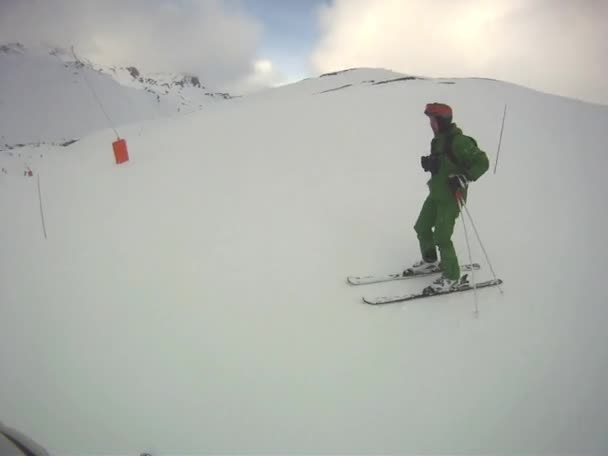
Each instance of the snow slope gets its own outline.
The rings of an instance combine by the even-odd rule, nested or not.
[[[205,88],[195,76],[176,74],[140,74],[137,68],[105,67],[97,65],[84,59],[79,64],[70,52],[58,48],[46,49],[38,48],[28,49],[18,43],[0,45],[0,150],[12,149],[19,144],[62,143],[111,126],[86,83],[92,86],[115,126],[195,111],[231,96],[224,93],[217,93]]]
[[[0,320],[0,419],[58,454],[136,454],[147,449],[155,454],[256,453],[606,454],[608,419],[608,292],[604,280],[608,257],[604,238],[608,228],[604,191],[606,159],[604,135],[608,109],[489,80],[405,80],[383,85],[365,84],[373,70],[336,75],[335,88],[351,82],[349,89],[327,92],[332,76],[302,82],[279,91],[227,101],[213,110],[123,128],[132,155],[129,164],[115,166],[111,151],[112,131],[102,131],[31,162],[34,178],[0,174],[0,298],[2,313]],[[488,173],[471,187],[469,207],[505,290],[479,290],[480,318],[473,317],[473,294],[461,294],[378,308],[361,303],[361,293],[389,293],[419,289],[430,279],[355,287],[345,284],[346,275],[399,270],[419,257],[413,226],[427,189],[418,158],[429,151],[431,132],[422,110],[429,100],[451,103],[457,123],[487,151],[494,166],[504,103],[509,105],[497,174]],[[453,237],[461,259],[467,258],[461,221]],[[39,174],[48,239],[43,236],[36,183]],[[474,242],[473,259],[484,266],[477,280],[491,277],[478,245]],[[17,158],[4,156],[5,167]]]

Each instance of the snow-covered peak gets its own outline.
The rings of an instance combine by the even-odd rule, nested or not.
[[[408,76],[388,69],[380,68],[359,67],[357,68],[351,68],[322,74],[318,77],[336,80],[347,80],[353,82],[357,81],[362,82],[375,82],[379,80],[384,80]]]
[[[125,67],[100,65],[76,54],[71,50],[54,46],[27,47],[20,43],[0,44],[0,83],[3,89],[0,95],[0,150],[14,147],[21,144],[62,143],[110,126],[90,89],[92,87],[115,126],[161,117],[196,111],[216,102],[232,98],[230,94],[215,91],[205,86],[195,74],[163,73],[145,74],[134,66]]]
[[[115,66],[107,67],[96,65],[89,65],[98,71],[111,75],[117,81],[123,85],[130,87],[147,90],[159,95],[179,94],[183,94],[187,92],[191,95],[197,94],[207,97],[229,99],[233,97],[227,93],[214,91],[203,85],[197,75],[185,73],[142,73],[136,66],[120,67]]]

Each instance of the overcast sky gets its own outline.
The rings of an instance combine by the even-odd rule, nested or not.
[[[0,0],[0,42],[20,41],[27,45],[43,43],[65,46],[74,45],[80,53],[100,63],[137,66],[144,71],[183,71],[196,73],[210,87],[235,91],[247,91],[349,67],[382,67],[405,73],[439,77],[490,77],[520,84],[548,92],[608,104],[608,0]]]

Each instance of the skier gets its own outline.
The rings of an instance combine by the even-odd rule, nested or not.
[[[477,147],[477,143],[473,138],[463,135],[462,131],[452,120],[452,110],[450,106],[440,103],[429,103],[423,113],[429,117],[434,136],[431,142],[431,155],[420,157],[423,170],[432,174],[428,184],[430,192],[423,205],[414,227],[419,241],[422,258],[405,272],[426,272],[442,270],[442,275],[428,287],[428,292],[446,292],[460,284],[460,268],[455,250],[451,240],[456,220],[460,212],[460,203],[465,204],[466,200],[468,183],[476,180],[486,172],[489,166],[488,156]],[[438,262],[437,247],[442,261]]]

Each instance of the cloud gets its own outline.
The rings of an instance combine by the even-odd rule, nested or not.
[[[213,0],[29,0],[0,0],[0,42],[19,41],[27,45],[47,44],[67,47],[74,45],[78,53],[96,62],[115,65],[135,65],[143,71],[191,72],[197,74],[203,83],[213,88],[221,89],[247,77],[252,70],[263,31],[262,25],[253,18],[245,14],[237,2]]]
[[[288,82],[288,77],[269,60],[265,59],[260,59],[253,63],[253,71],[249,75],[233,84],[228,90],[233,93],[244,94],[251,93],[265,88],[274,87],[284,84]]]
[[[439,77],[457,77],[478,76],[495,78],[526,85],[541,90],[608,104],[608,3],[604,0],[334,0],[333,5],[322,7],[319,12],[321,37],[311,57],[312,68],[321,73],[348,67],[366,66],[387,68],[406,73]]]

